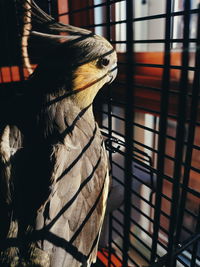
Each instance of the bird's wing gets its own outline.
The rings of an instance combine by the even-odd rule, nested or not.
[[[15,224],[12,220],[13,214],[13,191],[12,180],[13,166],[12,162],[14,161],[22,147],[22,142],[23,138],[21,133],[19,129],[15,126],[7,124],[6,125],[4,120],[4,124],[1,125],[0,134],[0,212],[1,216],[0,225],[0,247],[6,243],[5,240],[9,237],[16,237],[16,233],[17,229]],[[11,252],[9,249],[8,254]],[[0,250],[1,253],[1,247]]]
[[[107,156],[99,129],[96,124],[91,125],[83,120],[79,120],[74,128],[72,133],[64,138],[64,142],[54,145],[53,154],[52,156],[55,161],[52,173],[52,184],[51,193],[48,199],[42,207],[38,210],[36,222],[36,230],[44,232],[44,241],[38,241],[37,245],[51,256],[51,266],[79,266],[85,262],[93,262],[96,258],[98,240],[104,216],[109,184],[108,168],[107,163]]]
[[[10,201],[4,210],[4,223],[0,227],[5,227],[2,232],[7,239],[15,239],[18,235],[19,239],[25,240],[30,228],[32,233],[32,237],[27,247],[31,248],[30,256],[27,248],[27,255],[28,259],[25,264],[38,264],[38,266],[71,266],[75,267],[82,266],[82,264],[94,262],[96,258],[97,246],[104,216],[109,185],[109,178],[107,162],[107,155],[99,129],[95,122],[91,118],[87,118],[87,113],[82,112],[69,124],[69,117],[68,120],[68,130],[62,136],[64,140],[54,143],[53,147],[43,154],[43,150],[39,145],[30,149],[26,147],[26,141],[23,145],[21,133],[17,127],[8,125],[1,131],[0,146],[0,158],[4,165],[1,171],[7,172],[6,176],[1,176],[1,183],[6,181],[5,185],[12,184],[13,195],[9,192],[10,186],[6,192],[0,194],[1,200],[1,212],[6,201]],[[3,254],[9,264],[15,264],[19,259],[24,257],[19,252],[21,248],[16,247],[14,248],[8,248],[7,252]],[[5,201],[2,203],[2,196],[6,196]],[[58,120],[62,119],[60,114]],[[51,165],[50,172],[48,166]],[[43,184],[43,180],[48,181]],[[0,239],[3,243],[2,235]],[[13,175],[12,168],[15,172]]]

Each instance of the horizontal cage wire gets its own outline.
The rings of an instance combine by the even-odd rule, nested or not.
[[[46,12],[54,17],[58,21],[85,28],[108,39],[116,50],[118,55],[118,75],[115,81],[101,90],[95,100],[94,110],[96,119],[101,128],[109,158],[111,170],[112,184],[110,191],[110,202],[115,202],[115,208],[109,208],[110,212],[106,214],[106,222],[101,234],[97,263],[93,265],[97,267],[106,266],[110,267],[119,266],[180,267],[184,266],[189,267],[200,266],[200,159],[199,155],[200,145],[200,82],[200,9],[198,0],[163,0],[159,1],[143,0],[132,1],[118,0],[90,0],[74,1],[70,0],[42,1],[37,0],[36,3]],[[0,42],[0,81],[1,97],[5,98],[24,93],[26,80],[37,65],[46,45],[31,37],[26,39],[30,24],[34,31],[37,25],[31,24],[31,15],[26,13],[22,6],[12,4],[8,1],[3,0],[0,5],[0,9],[3,41]],[[29,27],[25,28],[24,18],[27,14]],[[3,10],[7,10],[8,16],[6,16]]]

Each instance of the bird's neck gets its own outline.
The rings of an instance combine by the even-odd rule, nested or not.
[[[38,117],[39,119],[38,124],[39,128],[43,129],[42,131],[47,138],[51,136],[64,136],[68,132],[72,132],[77,123],[81,120],[83,121],[82,125],[90,123],[91,126],[95,123],[92,106],[91,102],[85,101],[83,106],[80,106],[78,102],[77,103],[77,98],[69,97],[59,100],[58,96],[57,98],[51,96],[49,99],[49,102],[47,100],[46,106],[41,112]]]
[[[105,79],[107,79],[107,78],[104,72],[103,74],[95,67],[97,66],[91,63],[88,63],[87,66],[90,65],[90,67],[86,67],[85,65],[79,67],[76,71],[72,82],[72,86],[73,98],[75,103],[78,107],[82,109],[85,108],[91,104],[99,90],[102,88],[105,83]],[[90,74],[92,73],[93,75]]]
[[[94,99],[99,90],[99,88],[94,86],[92,86],[88,88],[77,93],[73,95],[73,99],[74,105],[76,105],[80,110],[84,109],[89,106],[92,105]],[[77,92],[79,90],[78,88]]]
[[[22,130],[23,135],[27,137],[27,142],[33,143],[54,143],[67,132],[72,131],[76,123],[82,120],[81,127],[84,127],[84,124],[91,124],[91,127],[94,127],[95,122],[93,112],[92,105],[89,99],[84,98],[84,95],[76,95],[66,96],[66,91],[58,94],[46,94],[38,98],[38,96],[32,97],[31,103],[25,107],[26,112],[22,114],[20,122],[19,121],[20,126],[18,127]],[[84,102],[81,106],[80,101]],[[25,101],[27,103],[31,102]]]

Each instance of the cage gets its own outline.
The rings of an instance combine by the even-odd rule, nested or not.
[[[200,231],[200,151],[200,140],[199,136],[200,126],[199,100],[200,76],[200,9],[198,0],[83,0],[45,0],[41,1],[37,0],[36,3],[44,10],[61,22],[89,29],[98,34],[105,36],[115,48],[118,54],[118,75],[116,80],[113,84],[102,89],[95,101],[95,114],[103,133],[110,160],[113,184],[109,200],[109,207],[106,216],[98,253],[98,260],[94,266],[120,266],[183,267],[200,266],[200,249],[199,245]],[[30,50],[27,50],[27,40],[22,44],[25,27],[20,18],[24,16],[13,1],[1,0],[0,5],[0,30],[1,34],[0,51],[0,93],[2,98],[10,97],[14,94],[20,94],[23,89],[23,84],[37,63],[37,43],[33,43]],[[26,54],[30,54],[30,63],[26,61]]]

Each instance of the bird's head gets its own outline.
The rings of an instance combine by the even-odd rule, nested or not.
[[[31,35],[41,38],[46,45],[50,48],[46,54],[42,58],[31,78],[33,80],[39,80],[47,92],[51,92],[62,94],[68,93],[81,108],[91,104],[98,91],[104,84],[113,82],[117,74],[117,55],[111,44],[103,37],[95,34],[88,30],[57,22],[43,11],[32,1],[31,8],[33,12],[33,20],[36,13],[36,22],[39,24],[39,31],[32,31]],[[37,21],[39,16],[39,21]]]
[[[74,60],[77,64],[77,66],[74,70],[72,80],[72,90],[78,93],[74,94],[75,101],[81,106],[86,106],[90,104],[93,100],[97,93],[103,86],[105,84],[111,83],[115,78],[117,74],[117,56],[115,51],[111,45],[106,39],[98,35],[94,35],[88,39],[84,40],[83,43],[78,44],[80,51],[84,51],[83,52],[82,56]]]

